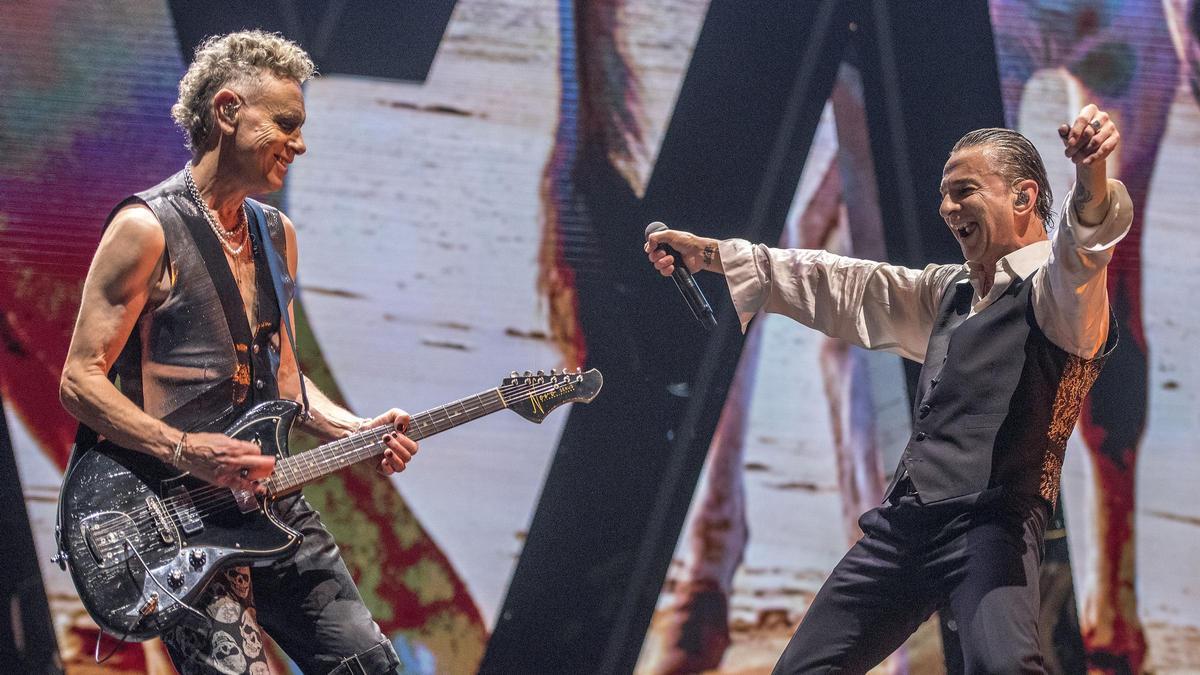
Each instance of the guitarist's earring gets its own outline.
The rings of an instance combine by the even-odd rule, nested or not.
[[[231,124],[235,123],[240,104],[235,101],[228,101],[220,109],[221,116],[226,123]],[[232,131],[231,133],[226,135],[232,135]]]

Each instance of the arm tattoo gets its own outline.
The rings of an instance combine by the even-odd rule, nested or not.
[[[715,248],[711,245],[707,245],[703,250],[702,255],[704,264],[709,265],[712,263],[715,251]]]
[[[1083,183],[1077,183],[1073,194],[1075,206],[1077,207],[1082,204],[1087,204],[1091,202],[1094,196]]]

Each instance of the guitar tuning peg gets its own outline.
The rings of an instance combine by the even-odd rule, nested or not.
[[[552,377],[556,377],[558,374],[558,373],[557,369],[553,369],[549,372]]]
[[[524,376],[526,377],[530,377],[532,376],[532,372],[528,370],[524,371]]]
[[[537,372],[537,376],[539,377],[543,377],[546,375],[545,374],[542,370],[538,370]]]
[[[576,376],[577,375],[579,375],[582,373],[582,369],[581,367],[577,367],[575,371]]]
[[[518,372],[514,370],[515,371],[511,371],[510,376],[510,377],[515,378],[519,377],[519,376]]]

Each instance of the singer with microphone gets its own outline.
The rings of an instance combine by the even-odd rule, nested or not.
[[[1038,633],[1039,567],[1046,523],[1057,499],[1063,454],[1085,396],[1117,341],[1106,289],[1106,267],[1132,221],[1132,204],[1123,184],[1107,178],[1107,160],[1121,140],[1112,118],[1094,105],[1086,105],[1072,123],[1059,128],[1066,154],[1076,166],[1076,183],[1051,234],[1052,197],[1042,157],[1025,137],[1008,129],[980,129],[959,139],[943,169],[939,212],[963,252],[965,263],[912,269],[813,250],[779,250],[737,239],[721,241],[651,225],[644,250],[662,276],[702,270],[723,274],[743,329],[758,311],[784,314],[803,324],[865,348],[887,350],[923,364],[912,415],[912,431],[883,503],[859,519],[864,535],[838,563],[814,599],[775,668],[776,673],[865,672],[891,654],[934,610],[948,610],[956,621],[967,673],[1043,673]]]
[[[713,311],[693,277],[688,266],[674,266],[668,274],[671,276],[693,315],[707,331],[717,326]],[[656,221],[647,226],[645,231],[648,241],[654,233],[668,231],[667,225]],[[664,256],[681,257],[679,253],[667,243],[661,241],[661,236],[656,248]],[[706,256],[709,261],[715,253],[715,247],[710,247],[703,249],[702,257]]]

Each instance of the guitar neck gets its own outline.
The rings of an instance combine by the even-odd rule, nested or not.
[[[269,491],[277,495],[282,495],[357,463],[382,455],[387,447],[383,438],[394,430],[390,425],[365,430],[296,455],[278,460],[272,476],[264,483]],[[498,388],[489,390],[413,415],[405,435],[417,441],[507,408]]]

